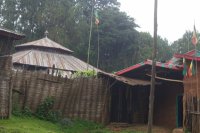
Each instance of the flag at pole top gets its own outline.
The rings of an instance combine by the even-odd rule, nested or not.
[[[195,25],[194,24],[194,29],[192,39],[192,43],[195,47],[198,41],[196,31]]]
[[[100,21],[99,20],[98,12],[99,11],[95,10],[95,24],[98,25]]]

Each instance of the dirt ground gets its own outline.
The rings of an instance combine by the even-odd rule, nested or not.
[[[121,130],[125,130],[128,129],[126,130],[139,131],[146,132],[147,130],[147,125],[141,125],[122,123],[112,123],[110,124],[106,127],[117,133],[118,132],[123,131]],[[162,127],[154,126],[152,130],[153,132],[154,133],[170,133],[173,131],[170,129],[164,128]]]

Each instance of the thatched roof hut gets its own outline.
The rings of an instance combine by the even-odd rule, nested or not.
[[[47,37],[31,42],[26,43],[24,44],[18,45],[15,47],[16,51],[17,52],[13,54],[13,62],[14,66],[16,69],[37,70],[41,70],[45,71],[54,69],[58,71],[58,73],[64,76],[70,77],[70,76],[73,72],[89,70],[99,71],[96,68],[77,58],[72,55],[73,51],[53,41]]]

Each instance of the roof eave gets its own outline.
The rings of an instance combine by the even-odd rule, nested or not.
[[[147,60],[141,63],[139,63],[130,67],[126,68],[115,73],[117,75],[121,75],[129,72],[135,70],[144,66],[150,65],[151,66],[152,65],[152,61],[151,60]],[[159,62],[156,62],[156,67],[158,67],[168,69],[176,70],[180,70],[180,68],[178,67],[172,66],[172,67],[161,66],[163,65]],[[169,64],[167,65],[169,66]]]
[[[12,38],[14,40],[19,40],[25,37],[25,35],[20,33],[18,33],[14,31],[9,30],[4,28],[0,28],[0,35],[3,36],[10,38]]]
[[[183,58],[187,59],[192,60],[200,61],[200,57],[196,57],[184,54],[174,54],[174,57],[179,58]]]

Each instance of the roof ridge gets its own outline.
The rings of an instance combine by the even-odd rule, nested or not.
[[[52,40],[47,37],[44,37],[44,38],[37,40],[25,43],[15,46],[16,47],[18,48],[21,47],[31,46],[44,47],[55,49],[60,49],[65,51],[70,52],[72,53],[73,51],[56,42]]]

